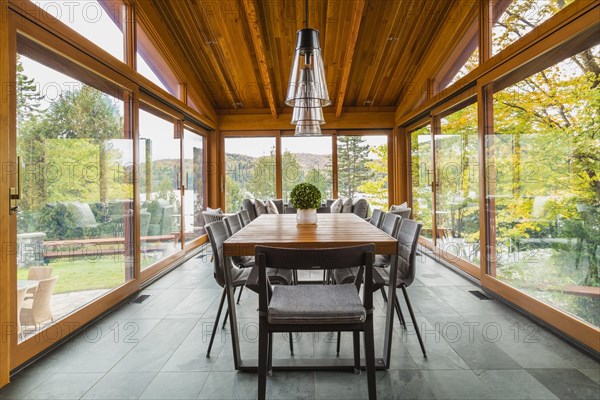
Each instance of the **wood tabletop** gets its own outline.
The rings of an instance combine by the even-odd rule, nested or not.
[[[346,247],[370,243],[375,243],[377,254],[397,254],[397,241],[376,227],[352,213],[343,213],[339,214],[318,214],[318,225],[296,225],[296,214],[265,214],[260,216],[224,242],[224,256],[245,255],[254,255],[254,246],[261,245],[278,247],[303,248]]]

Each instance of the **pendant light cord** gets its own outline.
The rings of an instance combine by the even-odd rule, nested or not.
[[[309,11],[309,2],[310,1],[306,0],[305,5],[305,15],[306,19],[305,23],[306,25],[306,29],[310,28],[309,27],[308,13]]]

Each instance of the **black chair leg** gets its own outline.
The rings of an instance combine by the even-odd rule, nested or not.
[[[226,312],[224,320],[222,325],[222,329],[224,329],[226,325],[229,313],[229,309],[227,309]],[[234,287],[233,292],[234,297],[235,295],[236,288]]]
[[[358,375],[361,371],[360,358],[360,332],[358,331],[353,331],[353,335],[354,367],[354,373]]]
[[[272,376],[273,375],[272,366],[272,358],[273,338],[273,333],[270,332],[268,336],[268,365],[267,372],[268,376]]]
[[[341,333],[339,330],[337,333],[337,346],[336,353],[337,357],[339,357],[341,342]]]
[[[293,336],[292,332],[289,332],[290,351],[290,352],[293,357],[294,353],[293,340]]]
[[[224,303],[226,295],[226,290],[224,287],[222,294],[219,305],[216,317],[208,347],[206,357],[210,357],[210,354],[214,340],[214,339],[222,310]]]
[[[237,302],[237,304],[239,304],[241,297],[244,286],[243,285],[240,289],[240,291],[238,295]]]
[[[266,382],[268,367],[268,349],[269,333],[267,332],[266,323],[261,321],[259,324],[259,334],[258,369],[258,400],[264,400],[266,397]]]
[[[364,338],[365,356],[366,369],[367,375],[368,386],[369,400],[376,400],[377,397],[376,390],[375,357],[374,350],[374,338],[373,323],[372,316],[369,316],[365,324]]]
[[[398,297],[396,295],[395,300],[395,306],[396,312],[402,326],[406,329],[406,324],[400,305]]]
[[[414,314],[405,286],[401,286],[407,305],[418,339],[424,356],[425,358],[427,357],[426,352],[422,338]]]
[[[388,299],[386,294],[385,291],[385,287],[384,287],[380,289],[380,291],[384,301],[385,302],[387,303]]]

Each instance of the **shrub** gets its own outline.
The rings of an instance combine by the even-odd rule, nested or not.
[[[315,185],[308,183],[300,183],[293,188],[290,194],[290,202],[293,207],[299,209],[315,209],[320,207],[321,201],[321,194],[319,190]]]

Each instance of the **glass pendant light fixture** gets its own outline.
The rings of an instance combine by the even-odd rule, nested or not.
[[[328,93],[325,77],[324,66],[321,51],[318,30],[308,28],[308,0],[306,0],[306,28],[298,31],[294,57],[292,64],[285,104],[294,108],[293,115],[291,123],[296,125],[295,136],[312,135],[321,135],[320,125],[325,123],[321,107],[331,105]]]
[[[320,106],[312,107],[304,107],[296,106],[294,109],[291,123],[296,125],[295,136],[313,136],[322,135],[320,125],[324,124],[325,122],[322,109]]]

